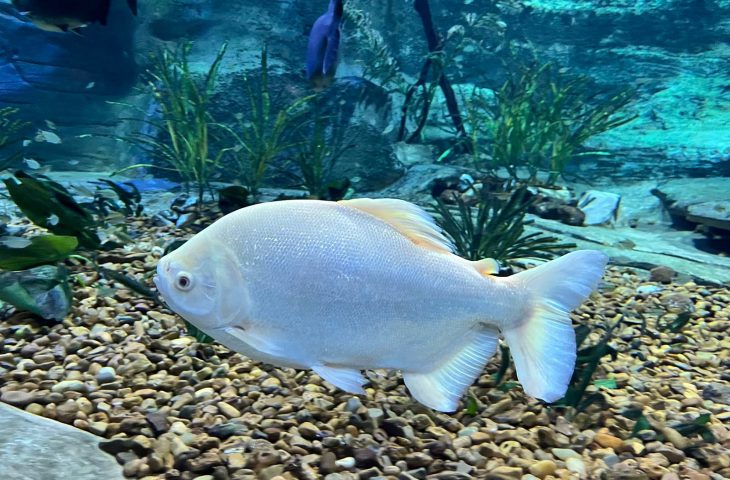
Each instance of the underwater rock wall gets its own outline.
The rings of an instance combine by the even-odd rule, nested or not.
[[[621,178],[644,178],[648,175],[677,176],[721,175],[730,173],[728,106],[730,94],[730,49],[724,41],[730,33],[730,0],[623,1],[533,0],[495,3],[431,0],[435,26],[443,33],[469,13],[495,12],[504,20],[506,37],[533,45],[540,59],[554,60],[572,72],[589,74],[601,88],[635,87],[640,97],[632,107],[639,117],[633,122],[593,139],[591,145],[615,154],[597,162],[580,165],[578,172]],[[134,112],[106,101],[128,102],[145,109],[150,100],[131,87],[153,51],[189,40],[196,42],[191,58],[194,67],[205,69],[224,40],[231,43],[222,69],[225,76],[258,67],[262,44],[268,43],[270,66],[275,74],[291,79],[293,90],[307,92],[302,73],[308,31],[315,19],[326,9],[327,1],[163,0],[141,3],[139,18],[133,19],[122,2],[115,2],[109,27],[89,27],[82,36],[45,33],[11,15],[9,7],[0,5],[0,104],[20,104],[36,128],[43,128],[45,119],[57,124],[63,145],[34,145],[35,153],[62,169],[66,158],[80,159],[78,168],[98,169],[112,160],[122,166],[133,161],[127,146],[110,138],[132,127],[119,119]],[[410,2],[387,0],[350,0],[350,5],[366,12],[405,73],[412,79],[418,74],[426,48],[421,23]],[[456,87],[475,85],[497,89],[505,75],[498,52],[482,54],[467,50],[459,60],[462,69],[448,73]],[[354,47],[359,40],[354,25],[346,25],[339,76],[359,76],[364,66]],[[225,83],[221,93],[238,99],[246,93]],[[391,141],[386,134],[380,142]]]
[[[730,34],[730,0],[621,1],[529,0],[525,3],[533,9],[522,25],[524,33],[544,54],[577,71],[588,74],[607,87],[634,87],[640,95],[633,109],[639,116],[635,121],[596,138],[591,146],[614,152],[615,156],[596,165],[587,165],[592,175],[597,172],[610,176],[645,178],[656,175],[681,176],[730,175],[730,149],[726,139],[730,137],[729,111],[730,107],[730,49],[726,41]]]
[[[22,116],[31,122],[34,128],[48,130],[57,127],[57,133],[62,140],[61,144],[33,143],[24,156],[53,163],[58,168],[109,169],[109,160],[117,157],[119,144],[110,137],[116,134],[125,108],[109,104],[109,100],[123,101],[136,82],[137,70],[133,55],[134,19],[122,5],[115,5],[109,27],[92,26],[84,30],[83,35],[48,33],[19,18],[9,6],[0,4],[0,106],[11,105],[19,108]],[[79,167],[68,166],[70,160]]]

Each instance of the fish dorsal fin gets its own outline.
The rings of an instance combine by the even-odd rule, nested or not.
[[[449,253],[454,253],[454,246],[441,232],[432,217],[419,207],[411,203],[397,199],[371,199],[363,198],[340,201],[340,204],[357,209],[380,219],[419,246],[434,251]]]
[[[500,265],[498,261],[494,259],[490,258],[485,258],[480,260],[472,262],[473,267],[480,273],[483,275],[494,275],[500,271]]]

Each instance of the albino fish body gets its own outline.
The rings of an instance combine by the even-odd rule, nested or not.
[[[262,204],[235,211],[214,223],[158,262],[155,282],[161,294],[172,309],[224,345],[251,358],[280,366],[313,369],[325,380],[346,391],[363,394],[363,369],[401,369],[407,387],[418,401],[439,411],[455,411],[463,394],[480,374],[497,347],[500,332],[509,344],[520,380],[528,394],[551,402],[563,396],[573,371],[576,354],[575,338],[569,315],[593,290],[602,275],[607,257],[598,251],[578,251],[508,278],[490,277],[493,261],[472,262],[452,254],[451,246],[427,214],[411,203],[392,199],[359,199],[335,203],[311,200],[293,200]]]

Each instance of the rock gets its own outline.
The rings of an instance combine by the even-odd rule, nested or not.
[[[114,382],[117,378],[115,370],[113,367],[106,366],[101,368],[96,375],[97,382],[101,385]]]
[[[543,478],[549,475],[554,475],[557,469],[557,465],[553,461],[549,460],[542,460],[544,461],[539,461],[531,465],[529,468],[530,473],[536,477]]]
[[[379,464],[377,456],[377,452],[370,448],[358,448],[354,450],[353,455],[356,461],[356,465],[360,468],[368,468]]]
[[[75,418],[76,418],[76,414],[79,410],[78,406],[74,400],[69,400],[57,406],[56,411],[56,418],[60,421],[66,423],[72,423]]]
[[[52,392],[63,393],[68,391],[81,392],[86,392],[88,389],[87,385],[83,382],[78,380],[65,380],[67,381],[62,381],[56,384],[51,388]]]
[[[584,224],[585,214],[578,208],[552,200],[548,200],[535,204],[532,208],[532,213],[542,218],[553,220],[557,220],[567,225],[580,226]]]
[[[146,414],[146,419],[149,424],[154,432],[159,435],[168,431],[169,427],[169,423],[167,415],[161,412],[151,412]]]
[[[658,266],[650,270],[650,276],[649,280],[655,282],[667,284],[671,283],[673,279],[677,274],[672,268],[663,266]]]
[[[571,449],[557,448],[552,448],[551,451],[553,455],[561,460],[566,460],[571,457],[576,458],[581,458],[580,454]]]
[[[622,440],[612,435],[605,433],[599,433],[595,434],[594,441],[602,447],[606,448],[610,448],[615,451],[621,448],[623,444]]]
[[[241,416],[241,412],[230,404],[225,402],[218,402],[217,406],[220,412],[225,416],[230,419],[237,418]]]
[[[325,451],[321,456],[319,462],[319,472],[325,475],[329,473],[332,473],[338,470],[338,467],[336,455],[330,451]],[[354,457],[353,459],[353,466],[354,464]]]
[[[96,479],[123,480],[122,469],[113,457],[99,450],[99,438],[91,434],[58,422],[32,415],[4,404],[0,402],[0,431],[4,432],[0,452],[0,478],[6,479],[31,477],[45,480],[72,479]],[[32,474],[28,469],[28,465],[33,465]]]
[[[307,439],[312,440],[318,437],[320,430],[313,423],[309,422],[304,422],[299,425],[298,430],[301,436]]]
[[[611,223],[616,217],[618,208],[621,200],[621,196],[613,193],[594,190],[589,190],[582,195],[578,201],[578,207],[585,215],[583,225],[603,225]]]
[[[393,144],[395,155],[398,161],[403,165],[407,167],[431,163],[435,158],[432,146],[418,143],[397,142]]]
[[[489,471],[485,479],[494,480],[506,480],[519,479],[522,477],[523,471],[520,467],[499,466]]]
[[[672,446],[663,444],[653,452],[663,455],[667,459],[669,463],[673,464],[677,464],[683,461],[686,457],[683,451],[676,448]]]
[[[4,392],[0,396],[0,401],[4,402],[19,408],[24,408],[35,401],[36,394],[21,390],[12,390]]]
[[[584,461],[580,458],[573,457],[569,457],[569,458],[565,460],[566,467],[572,472],[577,474],[582,477],[586,475],[586,467]]]
[[[347,470],[353,469],[355,467],[356,463],[356,462],[355,458],[351,457],[345,457],[340,459],[339,459],[334,462],[337,467]]]

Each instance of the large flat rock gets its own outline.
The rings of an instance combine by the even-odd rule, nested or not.
[[[28,413],[0,402],[0,479],[29,480],[123,480],[122,468],[113,457],[102,452],[98,447],[99,437],[64,424]]]
[[[577,227],[567,225],[554,221],[531,216],[535,223],[526,228],[526,232],[539,231],[556,236],[565,241],[575,243],[580,249],[600,249],[609,255],[613,264],[649,269],[658,266],[667,266],[679,273],[690,277],[700,283],[720,285],[730,285],[730,258],[704,252],[692,246],[692,242],[702,236],[692,232],[670,231],[646,231],[626,227],[612,228],[596,226]]]

